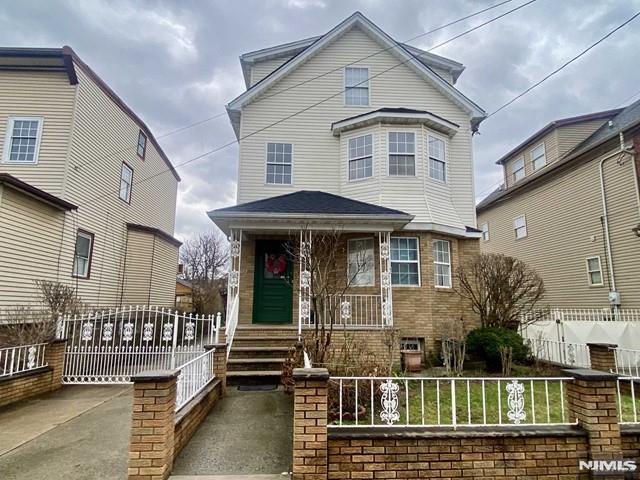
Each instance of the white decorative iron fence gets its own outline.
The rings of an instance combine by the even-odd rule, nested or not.
[[[182,365],[179,372],[177,379],[176,406],[175,410],[178,411],[192,399],[209,384],[214,377],[213,370],[214,354],[214,350],[211,349]]]
[[[640,375],[633,377],[620,377],[617,382],[617,395],[618,403],[619,423],[624,424],[636,424],[640,423],[639,413],[640,415]]]
[[[306,317],[302,325],[306,328],[314,326],[317,320],[327,325],[333,322],[333,326],[340,326],[366,328],[381,328],[385,326],[382,320],[381,308],[382,304],[380,295],[349,294],[328,296],[316,300],[315,304],[318,305],[320,312],[314,312],[312,303],[312,310],[310,315]]]
[[[464,425],[545,425],[574,424],[568,419],[565,392],[565,383],[574,379],[566,377],[470,377],[450,378],[428,377],[331,377],[329,385],[329,410],[330,428],[349,427],[446,427],[453,428]]]
[[[0,349],[0,377],[9,376],[47,366],[45,359],[46,342],[37,344],[26,345],[4,348]]]
[[[615,360],[616,364],[615,369],[615,373],[623,376],[636,377],[640,377],[640,350],[617,348],[615,350]]]
[[[85,315],[61,318],[58,323],[57,338],[67,338],[62,382],[68,384],[89,383],[130,383],[132,375],[144,370],[176,368],[204,352],[204,345],[217,342],[221,319],[220,315],[192,315],[157,307],[138,306],[91,313]]]
[[[590,368],[590,356],[587,344],[565,342],[561,342],[540,338],[529,338],[525,340],[529,346],[532,356],[540,360],[564,366],[572,366],[586,368]]]

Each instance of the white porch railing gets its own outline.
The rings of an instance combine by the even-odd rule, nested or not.
[[[326,325],[330,324],[333,316],[333,325],[340,326],[366,328],[381,328],[385,326],[382,319],[381,308],[381,295],[346,294],[338,296],[326,296],[324,302],[324,307],[321,312],[317,314],[314,312],[303,322],[303,327],[309,327],[315,325],[316,319],[322,322]]]
[[[26,345],[4,348],[0,349],[0,377],[9,376],[47,366],[45,359],[46,342],[37,344]]]
[[[623,376],[636,377],[640,377],[640,350],[627,349],[621,348],[615,348],[615,360],[616,364],[615,369],[615,373]]]
[[[590,358],[589,349],[586,344],[579,343],[561,342],[539,338],[529,338],[525,339],[529,346],[532,354],[537,359],[565,366],[573,366],[585,368],[590,368]]]
[[[415,427],[419,426],[455,428],[464,425],[555,425],[576,423],[569,420],[565,394],[565,383],[574,379],[567,377],[486,377],[450,378],[428,377],[331,377],[329,386],[331,427],[395,427],[400,426]]]
[[[640,391],[640,375],[633,377],[620,377],[617,382],[617,390],[619,423],[624,424],[636,424],[640,423]]]
[[[622,309],[612,310],[609,308],[553,308],[547,313],[535,313],[523,317],[524,322],[536,319],[542,320],[567,321],[640,321],[640,309]]]
[[[175,410],[178,411],[208,385],[214,377],[213,371],[214,351],[215,350],[211,349],[186,363],[181,366],[177,379],[176,389],[176,406]]]

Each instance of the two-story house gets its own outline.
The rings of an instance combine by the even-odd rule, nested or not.
[[[0,246],[0,307],[6,308],[35,303],[39,294],[34,281],[41,279],[72,285],[81,299],[91,306],[112,306],[135,304],[173,305],[179,243],[174,237],[176,196],[179,177],[147,126],[70,47],[52,49],[0,48]]]
[[[454,292],[456,267],[479,252],[474,205],[472,134],[486,113],[453,86],[465,67],[456,62],[397,42],[360,13],[355,13],[324,35],[251,52],[240,56],[247,90],[226,106],[239,143],[237,205],[208,212],[211,219],[231,237],[232,268],[229,277],[227,322],[245,328],[278,325],[300,331],[314,324],[309,272],[304,261],[292,261],[283,242],[292,240],[307,246],[318,232],[338,230],[344,234],[344,276],[353,279],[347,294],[341,296],[337,323],[355,328],[373,344],[380,343],[382,327],[396,326],[403,337],[418,338],[429,352],[433,350],[444,322],[464,317],[470,324],[473,315]],[[359,271],[350,272],[357,256],[371,260]],[[291,273],[293,282],[283,279]]]
[[[581,307],[608,308],[614,306],[640,308],[640,195],[638,175],[640,168],[637,152],[640,147],[640,101],[627,107],[554,121],[528,138],[497,161],[504,171],[504,184],[477,205],[478,222],[483,233],[480,249],[485,252],[501,253],[520,258],[536,270],[544,280],[546,291],[544,302],[554,307]]]

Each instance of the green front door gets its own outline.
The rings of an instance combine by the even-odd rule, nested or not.
[[[293,295],[291,279],[292,279],[293,263],[286,251],[285,246],[282,241],[256,240],[256,252],[254,288],[253,323],[292,323],[292,305]]]

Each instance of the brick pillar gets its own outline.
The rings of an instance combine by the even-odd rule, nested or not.
[[[329,377],[328,370],[323,368],[313,368],[309,369],[297,368],[293,370],[293,378],[295,382],[294,403],[293,461],[293,480],[320,480],[327,479],[328,464],[327,439],[327,384]]]
[[[591,369],[608,372],[615,371],[616,364],[615,359],[615,350],[618,346],[615,344],[599,343],[588,343],[589,352],[591,364]]]
[[[588,369],[572,369],[563,371],[574,378],[573,382],[567,382],[567,399],[570,419],[577,419],[579,424],[588,434],[590,460],[618,460],[623,459],[620,429],[618,421],[617,400],[617,375],[615,374]]]
[[[131,377],[134,384],[133,401],[132,425],[129,451],[128,480],[163,480],[168,478],[171,472],[174,453],[174,428],[176,397],[176,382],[178,371],[146,371]]]
[[[212,367],[214,376],[221,380],[221,389],[222,395],[226,395],[227,377],[227,349],[228,347],[226,343],[222,343],[218,344],[204,345],[205,350],[209,350],[214,349],[213,361],[213,365]]]
[[[46,346],[45,353],[45,360],[49,367],[53,368],[52,377],[52,381],[50,389],[52,391],[56,390],[62,387],[62,379],[64,364],[64,353],[66,349],[66,339],[57,339],[52,341]]]

